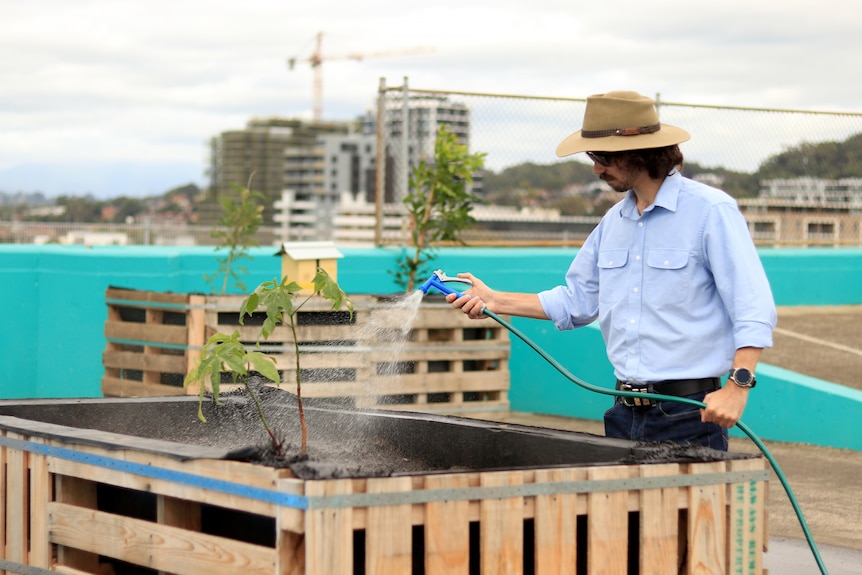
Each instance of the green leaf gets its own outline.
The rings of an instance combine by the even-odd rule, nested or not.
[[[248,360],[252,365],[254,370],[260,373],[260,374],[276,384],[280,384],[280,377],[274,358],[259,352],[250,351],[247,355]]]

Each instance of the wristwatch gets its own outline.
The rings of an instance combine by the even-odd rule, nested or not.
[[[729,373],[729,379],[733,381],[737,385],[744,388],[754,388],[756,384],[756,378],[751,370],[744,368],[732,368]]]

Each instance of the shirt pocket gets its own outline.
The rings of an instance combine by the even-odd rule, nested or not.
[[[626,292],[626,282],[628,255],[628,249],[600,250],[598,262],[599,276],[599,301],[603,303],[614,303],[620,300]]]
[[[675,249],[654,249],[647,252],[644,282],[644,299],[649,303],[656,305],[679,304],[684,302],[688,298],[691,280],[690,254],[687,250]]]

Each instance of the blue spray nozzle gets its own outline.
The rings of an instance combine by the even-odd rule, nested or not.
[[[464,294],[446,285],[447,282],[455,282],[468,285],[472,285],[471,280],[462,278],[454,278],[446,276],[442,270],[436,270],[418,289],[426,295],[431,287],[446,295],[454,293],[459,297],[463,296]]]

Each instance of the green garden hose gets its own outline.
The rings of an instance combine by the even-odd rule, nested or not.
[[[517,328],[485,307],[484,314],[496,321],[534,350],[552,366],[565,377],[582,388],[598,393],[608,395],[666,401],[673,401],[704,408],[707,406],[702,402],[686,398],[653,393],[647,394],[629,391],[613,390],[593,385],[581,380],[572,374],[564,367]],[[822,575],[829,575],[797,500],[786,477],[771,453],[758,436],[746,425],[742,421],[738,421],[736,426],[751,439],[768,461],[783,487],[795,512],[806,539]]]

